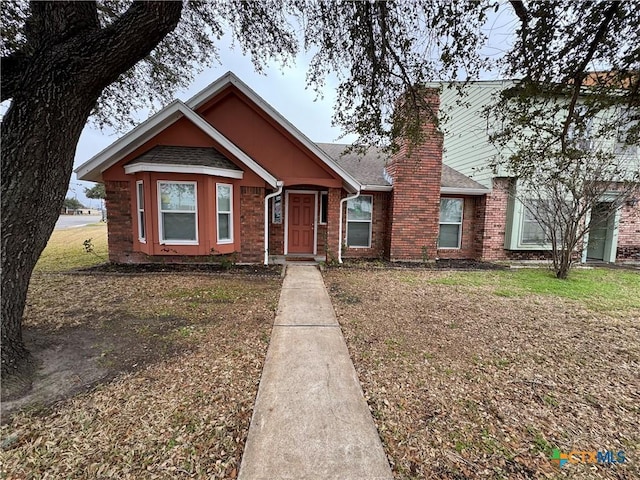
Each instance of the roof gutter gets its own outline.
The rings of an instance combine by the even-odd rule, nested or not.
[[[264,265],[268,265],[269,247],[269,221],[268,208],[269,200],[281,194],[283,190],[284,185],[283,181],[278,180],[276,183],[278,190],[266,196],[264,202],[264,261]]]
[[[469,195],[471,196],[476,195],[483,195],[491,193],[490,189],[480,188],[468,188],[446,187],[440,187],[440,193],[443,194]]]
[[[338,256],[338,260],[339,264],[343,264],[342,255],[342,244],[343,220],[344,204],[349,200],[359,197],[361,193],[362,188],[361,186],[355,195],[345,197],[345,198],[341,199],[340,204],[339,227],[339,235]]]

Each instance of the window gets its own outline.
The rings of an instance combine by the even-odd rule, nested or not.
[[[327,222],[328,199],[328,192],[321,192],[320,195],[320,205],[319,220],[319,224],[326,224]]]
[[[232,210],[233,198],[233,186],[229,184],[217,184],[217,239],[218,243],[233,243],[233,237],[232,232],[233,230]]]
[[[536,204],[532,201],[525,205],[524,204],[522,220],[521,243],[524,244],[530,244],[543,245],[547,243],[548,239],[544,228],[536,219],[531,211],[532,208],[536,208]]]
[[[363,195],[347,201],[347,246],[352,247],[363,247],[367,248],[371,246],[372,209],[372,195]]]
[[[272,224],[282,224],[282,195],[278,195],[272,198]]]
[[[616,134],[616,139],[614,151],[615,154],[621,156],[635,156],[637,153],[637,145],[634,145],[632,136],[630,132],[632,125],[627,122],[618,127]],[[637,137],[636,140],[637,143]]]
[[[162,244],[197,244],[197,194],[195,182],[174,182],[158,181],[160,240]]]
[[[137,181],[136,184],[137,211],[138,213],[137,217],[138,227],[138,237],[140,242],[145,243],[146,241],[145,223],[144,204],[144,190],[143,181]]]
[[[441,198],[440,205],[440,222],[439,229],[438,248],[449,249],[459,249],[461,244],[462,223],[464,200],[460,198]]]

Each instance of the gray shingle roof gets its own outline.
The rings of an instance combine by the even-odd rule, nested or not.
[[[370,148],[363,157],[354,152],[340,156],[349,145],[341,144],[317,143],[317,146],[363,185],[389,186],[391,184],[385,180],[383,172],[388,156],[374,148]]]
[[[391,184],[385,179],[384,172],[384,168],[390,157],[376,148],[370,148],[363,157],[355,153],[351,153],[340,156],[349,145],[343,144],[318,143],[317,146],[321,149],[348,172],[364,185],[387,186]],[[483,186],[465,175],[446,165],[442,166],[441,187],[468,189],[483,189],[489,191]]]
[[[242,171],[237,166],[216,149],[212,147],[196,147],[168,146],[158,145],[127,164],[130,165],[141,163],[149,163],[167,165],[188,165],[203,166],[231,170]]]

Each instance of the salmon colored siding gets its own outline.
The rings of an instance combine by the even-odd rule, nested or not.
[[[276,177],[284,181],[287,186],[308,184],[325,187],[342,187],[342,181],[340,177],[323,164],[296,139],[254,106],[235,88],[231,87],[227,91],[199,109],[199,113],[219,131]]]

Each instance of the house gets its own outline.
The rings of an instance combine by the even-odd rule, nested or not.
[[[267,264],[287,258],[315,258],[341,261],[345,258],[384,258],[396,261],[446,258],[503,259],[545,257],[545,249],[522,241],[514,224],[527,220],[513,214],[508,192],[509,180],[478,173],[477,164],[483,162],[487,147],[476,129],[480,120],[467,112],[460,112],[458,135],[446,138],[432,125],[426,125],[426,142],[410,150],[406,143],[391,157],[371,148],[362,158],[345,152],[346,145],[314,143],[232,73],[227,73],[189,100],[173,102],[76,169],[79,179],[105,183],[110,261],[121,263],[137,263],[161,261],[210,261],[218,255],[235,254],[240,262]],[[640,214],[636,205],[623,210],[612,225],[609,253],[611,259],[636,258],[640,251]],[[433,90],[427,99],[437,111],[440,101],[451,100]]]

